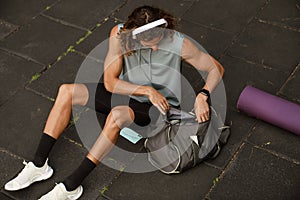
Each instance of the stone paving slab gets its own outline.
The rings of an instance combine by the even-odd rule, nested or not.
[[[264,9],[258,16],[260,19],[273,23],[273,22],[278,23],[285,25],[287,25],[295,28],[300,29],[299,7],[299,1],[295,0],[285,1],[277,0],[273,0],[268,3],[268,4]]]
[[[34,81],[30,84],[27,87],[40,93],[44,95],[52,98],[56,98],[58,90],[61,84],[66,84],[88,82],[98,82],[100,79],[103,72],[103,63],[100,63],[94,59],[88,58],[78,54],[70,52],[67,56],[62,57],[60,61],[54,64],[53,66],[40,76],[38,80]]]
[[[231,162],[228,168],[219,180],[216,186],[210,194],[208,199],[271,199],[275,200],[284,199],[297,199],[300,194],[299,188],[300,186],[300,169],[299,162],[296,164],[269,153],[264,150],[259,149],[248,144],[245,144],[242,148],[236,159]]]
[[[64,52],[69,48],[69,46],[74,44],[81,36],[85,35],[84,31],[58,23],[41,16],[34,19],[27,25],[14,34],[10,36],[4,41],[0,41],[0,47],[28,56],[41,63],[48,64],[52,63]]]
[[[138,0],[140,1],[133,0],[129,0],[115,15],[116,18],[121,20],[122,21],[126,21],[128,16],[136,8],[140,6],[147,5],[154,6],[165,10],[177,17],[181,17],[193,4],[194,1],[190,0],[187,1],[183,0],[166,0],[162,1],[158,0]]]
[[[108,199],[102,196],[100,196],[95,200],[106,200]]]
[[[295,70],[295,71],[291,76],[287,83],[284,87],[280,92],[280,94],[281,94],[287,98],[294,101],[299,104],[300,102],[300,94],[299,90],[300,86],[300,69],[299,64],[298,66]]]
[[[254,21],[248,27],[238,38],[235,44],[229,49],[228,54],[246,59],[257,63],[264,64],[275,69],[290,73],[296,66],[299,61],[299,57],[300,47],[299,45],[300,41],[299,33],[298,32],[285,29],[275,26]]]
[[[0,196],[1,200],[12,200],[12,199],[5,195],[1,193],[0,192]]]
[[[111,15],[114,11],[124,4],[124,0],[105,1],[91,0],[84,0],[86,1],[78,0],[63,0],[58,3],[46,11],[45,14],[58,19],[89,29],[96,27],[96,24],[104,20],[107,16]]]
[[[21,90],[15,95],[13,99],[3,106],[0,107],[0,118],[6,120],[1,120],[0,125],[1,138],[0,143],[1,148],[4,148],[12,153],[22,157],[26,159],[32,159],[40,138],[40,136],[43,130],[45,121],[46,121],[48,114],[52,105],[52,102],[33,93],[25,90]]]
[[[105,40],[109,38],[111,29],[117,24],[122,22],[117,21],[113,19],[109,18],[108,20],[102,23],[101,24],[100,26],[93,30],[92,34],[82,42],[79,45],[75,46],[75,50],[77,50],[87,55],[98,45],[102,43]],[[106,51],[108,50],[103,50]]]
[[[16,56],[14,56],[4,52],[5,51],[0,51],[0,84],[6,86],[1,88],[0,93],[0,105],[1,105],[20,89],[22,87],[31,80],[31,77],[37,72],[41,71],[43,68],[43,66],[26,60]]]
[[[223,52],[231,43],[233,38],[233,34],[222,31],[209,29],[194,23],[188,20],[181,20],[179,24],[179,28],[180,27],[179,31],[187,35],[198,42],[201,46],[202,45],[207,52],[216,58],[219,58]]]
[[[152,173],[156,171],[158,171],[158,169],[153,166],[149,161],[148,159],[148,155],[147,151],[144,147],[143,145],[144,143],[144,139],[142,142],[142,148],[140,148],[139,152],[134,155],[134,156],[125,167],[123,171],[126,173],[133,174],[143,174]]]
[[[43,10],[47,8],[47,6],[50,6],[60,0],[45,0],[41,1],[31,0],[11,0],[7,1],[1,1],[0,4],[1,11],[0,12],[0,18],[4,19],[9,22],[18,25],[23,25],[29,22],[33,19],[32,18],[36,16]]]
[[[1,19],[0,20],[0,40],[1,40],[7,36],[12,32],[18,28],[18,26],[12,24],[5,21]]]
[[[245,61],[241,59],[233,58],[229,56],[224,56],[219,62],[224,66],[225,70],[225,74],[223,78],[224,83],[226,91],[228,107],[235,107],[238,100],[239,96],[242,91],[247,85],[251,85],[267,92],[274,94],[278,91],[284,82],[285,82],[289,75],[289,73],[264,67],[264,66]]]
[[[178,200],[186,199],[193,200],[198,200],[203,198],[213,184],[213,180],[220,174],[220,171],[214,168],[202,164],[179,175],[166,175],[158,171],[146,173],[138,174],[126,173],[122,173],[112,184],[104,194],[111,199],[118,200],[129,199],[136,200],[143,199],[147,200],[154,199],[160,199],[169,200],[167,199]]]
[[[237,33],[243,29],[248,22],[259,10],[264,4],[265,0],[244,1],[226,0],[227,1],[221,0],[214,1],[197,1],[192,7],[189,11],[184,14],[183,19],[200,24],[206,25],[206,26],[223,30],[229,32],[233,33]]]
[[[300,148],[299,150],[300,143],[299,136],[270,124],[268,124],[264,122],[259,122],[259,123],[252,132],[250,138],[249,136],[248,141],[258,146],[275,152],[288,157],[288,158],[298,160],[300,163]]]

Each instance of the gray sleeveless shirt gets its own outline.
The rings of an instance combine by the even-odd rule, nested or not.
[[[159,42],[158,46],[158,50],[154,51],[153,52],[152,48],[142,46],[140,43],[136,42],[135,46],[137,50],[130,55],[131,56],[124,55],[124,61],[123,70],[120,78],[134,84],[151,86],[163,94],[171,105],[177,106],[180,104],[181,96],[181,75],[180,71],[181,63],[181,52],[184,36],[178,32],[174,31],[173,36],[166,36]],[[149,102],[148,98],[144,96],[132,96],[130,97],[142,102]]]

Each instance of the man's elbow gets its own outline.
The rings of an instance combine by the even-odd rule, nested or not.
[[[218,62],[215,62],[214,71],[219,74],[217,75],[221,78],[223,78],[225,70],[223,66]]]
[[[221,78],[224,76],[225,69],[224,68],[220,63],[221,62],[219,62],[215,59],[212,57],[215,68],[217,68],[218,71]]]
[[[106,78],[108,77],[104,76],[104,85],[107,91],[111,92],[112,94],[114,86],[113,82],[111,78]]]
[[[224,67],[221,65],[220,64],[218,69],[221,77],[222,78],[223,78],[225,71]]]

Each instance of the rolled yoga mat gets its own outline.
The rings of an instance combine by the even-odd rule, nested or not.
[[[237,108],[242,111],[249,115],[265,121],[269,123],[277,126],[299,135],[300,135],[300,105],[293,103],[276,96],[270,94],[255,88],[251,86],[247,86],[241,93],[237,103]]]

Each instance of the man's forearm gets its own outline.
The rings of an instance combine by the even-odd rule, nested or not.
[[[215,88],[218,84],[222,78],[222,77],[218,69],[214,68],[216,69],[211,70],[208,74],[206,81],[206,83],[203,88],[204,89],[208,90],[211,93]]]
[[[214,65],[213,69],[209,71],[206,81],[206,83],[203,88],[204,89],[208,90],[211,93],[215,88],[218,84],[222,78],[224,74],[224,69],[222,65],[216,60],[212,57],[211,56]]]
[[[105,82],[105,86],[108,91],[112,93],[120,94],[124,95],[143,96],[148,96],[150,92],[153,88],[150,86],[145,86],[133,84],[123,80],[116,78],[115,79],[108,82],[108,81]]]

